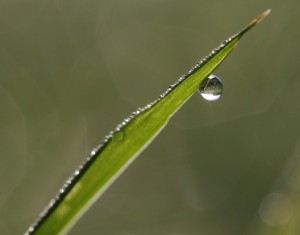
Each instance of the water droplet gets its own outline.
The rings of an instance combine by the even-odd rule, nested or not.
[[[124,131],[120,130],[116,132],[115,132],[113,136],[113,140],[114,139],[117,141],[122,141],[124,139],[125,135]]]
[[[90,152],[90,156],[94,156],[97,152],[97,149],[96,148],[94,149]]]
[[[210,101],[214,101],[220,98],[222,94],[223,90],[223,86],[221,80],[216,76],[212,74],[211,74],[202,82],[198,89],[198,90],[203,98],[206,100]]]

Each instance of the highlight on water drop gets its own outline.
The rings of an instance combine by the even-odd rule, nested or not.
[[[218,100],[221,96],[223,92],[223,86],[220,78],[219,78],[215,75],[211,74],[205,79],[203,81],[200,85],[198,89],[199,92],[204,99],[208,101],[213,101]]]

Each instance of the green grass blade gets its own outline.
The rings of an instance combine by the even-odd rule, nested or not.
[[[168,88],[166,92],[153,102],[135,112],[128,118],[123,120],[121,124],[112,132],[108,135],[100,146],[92,151],[90,156],[86,161],[65,184],[58,194],[45,209],[35,223],[27,230],[26,234],[42,234],[44,235],[65,234],[80,217],[141,152],[155,137],[166,124],[170,118],[194,93],[205,78],[213,72],[235,47],[239,39],[250,29],[258,23],[269,14],[269,9],[249,24],[249,25],[237,34],[222,42],[220,46],[212,51],[208,56],[203,59],[186,75],[180,78],[178,82]]]

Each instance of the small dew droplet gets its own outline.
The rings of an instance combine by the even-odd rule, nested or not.
[[[122,141],[124,139],[125,135],[124,131],[122,130],[118,130],[120,131],[115,132],[113,136],[113,140],[114,139],[117,141]]]
[[[201,83],[198,89],[201,95],[205,100],[212,101],[218,100],[221,96],[223,92],[223,86],[221,80],[216,76],[212,74],[211,74]]]

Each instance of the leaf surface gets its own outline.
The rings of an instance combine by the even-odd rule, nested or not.
[[[220,46],[215,49],[192,68],[187,75],[182,76],[176,83],[172,85],[157,99],[143,108],[139,109],[127,118],[122,121],[113,132],[109,133],[101,144],[91,152],[85,163],[76,170],[73,176],[68,179],[55,198],[51,200],[49,204],[41,214],[33,225],[32,224],[25,234],[38,234],[45,235],[66,234],[81,216],[99,197],[158,134],[176,112],[197,90],[202,81],[214,71],[236,46],[241,37],[250,29],[258,23],[268,15],[271,10],[267,10],[237,34],[222,42]]]

